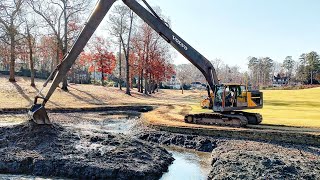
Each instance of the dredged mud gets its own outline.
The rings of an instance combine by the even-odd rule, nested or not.
[[[32,122],[27,122],[22,124],[0,128],[0,173],[7,174],[29,174],[43,176],[52,176],[72,178],[97,179],[158,179],[173,161],[172,157],[164,148],[135,139],[119,135],[107,133],[76,131],[70,128],[56,124],[50,127],[46,126],[35,126]]]
[[[227,178],[232,179],[311,179],[320,179],[320,148],[302,145],[276,144],[260,142],[239,140],[229,140],[225,141],[220,141],[212,153],[212,170],[209,176],[209,179],[223,179]]]
[[[137,135],[138,138],[142,140],[168,146],[169,145],[173,145],[186,148],[189,149],[194,149],[198,151],[205,152],[210,152],[215,148],[217,147],[216,140],[212,138],[208,137],[192,135],[182,134],[177,134],[158,131],[150,131],[148,132],[143,132]]]
[[[205,152],[210,152],[212,156],[211,170],[208,179],[320,179],[320,148],[304,145],[291,145],[287,144],[218,138],[186,134],[172,133],[150,129],[139,123],[139,118],[134,118],[140,114],[128,113],[125,117],[116,113],[98,113],[50,113],[50,118],[56,123],[52,128],[36,127],[26,123],[19,125],[0,128],[0,173],[31,174],[45,176],[54,176],[91,179],[97,178],[120,179],[158,179],[171,163],[173,159],[169,153],[157,145],[173,145]],[[113,115],[111,119],[107,116]]]
[[[185,134],[172,133],[161,131],[147,131],[137,135],[140,139],[158,144],[169,145],[173,145],[205,152],[211,152],[212,157],[211,170],[208,179],[320,179],[320,148],[304,145],[295,145],[275,143],[260,142],[245,140],[241,140],[218,138]]]

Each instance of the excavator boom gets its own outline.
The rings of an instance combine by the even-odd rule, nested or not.
[[[49,124],[49,119],[45,109],[45,105],[52,95],[75,61],[107,13],[116,0],[99,0],[95,8],[71,49],[64,58],[62,62],[58,65],[56,69],[56,73],[52,83],[45,97],[37,96],[35,98],[35,102],[28,113],[35,122],[39,124]],[[142,1],[147,5],[151,12],[147,10],[135,0],[122,0],[126,5],[141,18],[151,27],[157,32],[169,43],[195,66],[200,70],[206,79],[212,91],[214,91],[214,84],[218,84],[218,81],[215,70],[211,63],[203,56],[168,27],[152,9],[145,0]],[[42,103],[36,103],[39,98],[43,99]]]
[[[262,108],[262,92],[247,92],[244,94],[240,90],[240,86],[229,86],[233,88],[233,92],[237,92],[237,98],[230,101],[226,102],[225,96],[227,89],[225,85],[219,83],[213,64],[175,33],[169,27],[153,10],[146,0],[142,0],[149,10],[149,11],[137,2],[137,0],[122,0],[129,8],[141,18],[165,40],[170,44],[187,59],[202,72],[208,83],[208,96],[214,111],[219,113],[212,114],[185,115],[185,122],[191,123],[225,125],[238,126],[245,126],[248,122],[252,122],[252,124],[258,124],[263,120],[260,114],[242,112],[238,111],[236,112],[233,110],[238,110],[251,108]],[[57,66],[43,86],[45,87],[54,74],[55,76],[46,96],[41,96],[41,90],[36,97],[33,105],[28,113],[33,121],[39,124],[51,124],[45,108],[45,104],[50,98],[77,58],[109,10],[116,0],[99,0],[95,8],[71,49],[66,55],[61,63]],[[38,99],[43,99],[42,103],[37,103]],[[212,91],[216,94],[212,97],[210,91]],[[218,97],[213,100],[211,99],[215,96]]]

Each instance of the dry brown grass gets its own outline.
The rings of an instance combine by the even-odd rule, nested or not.
[[[118,90],[118,88],[97,86],[93,85],[84,85],[70,84],[69,88],[69,92],[64,92],[58,87],[50,100],[47,104],[47,108],[80,108],[106,106],[133,105],[150,105],[158,107],[156,110],[143,114],[147,123],[176,126],[212,128],[213,127],[188,124],[184,123],[184,115],[191,113],[195,113],[212,112],[212,110],[205,110],[200,108],[199,102],[206,93],[203,91],[187,91],[183,94],[177,90],[161,90],[157,93],[149,96],[138,93],[136,89],[132,90],[132,96],[125,95],[125,91]],[[263,122],[272,125],[314,127],[319,128],[320,117],[319,104],[318,96],[320,93],[319,87],[314,89],[304,90],[278,91],[264,91],[265,107],[261,110],[255,110],[255,112],[259,112],[265,117]],[[29,86],[30,78],[17,77],[17,83],[10,83],[7,76],[0,75],[0,108],[29,108],[33,102],[33,98],[41,87],[44,81],[40,80],[36,80],[36,88]],[[295,102],[306,101],[314,103],[312,105],[297,103]],[[288,105],[283,102],[291,101]],[[48,88],[45,88],[43,93],[45,93]],[[279,104],[273,104],[274,101]],[[293,117],[301,117],[298,119]]]
[[[65,92],[58,88],[52,96],[46,106],[50,108],[57,108],[55,107],[64,108],[71,107],[75,108],[86,107],[93,107],[113,105],[186,105],[191,102],[197,102],[201,97],[201,93],[197,91],[186,91],[182,95],[181,91],[173,90],[160,90],[158,93],[150,95],[139,94],[136,89],[132,90],[132,96],[126,95],[124,90],[122,91],[117,88],[111,87],[105,87],[93,85],[87,85],[69,84],[69,92]],[[41,88],[44,81],[42,80],[36,80],[36,88],[30,87],[30,78],[16,77],[17,83],[10,83],[7,76],[0,75],[0,108],[27,108],[31,106],[35,96]],[[43,94],[45,94],[51,83],[44,89]]]

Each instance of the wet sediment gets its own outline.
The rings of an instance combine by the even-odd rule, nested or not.
[[[295,145],[283,143],[273,143],[244,140],[227,139],[223,138],[217,138],[206,136],[191,135],[172,133],[161,131],[152,131],[148,132],[144,132],[138,135],[140,139],[158,144],[173,145],[205,152],[211,152],[212,157],[211,170],[208,179],[292,179],[320,179],[320,148],[306,145]]]
[[[211,137],[188,134],[174,133],[163,131],[158,131],[145,127],[139,122],[139,118],[123,120],[111,119],[107,117],[110,113],[52,113],[50,118],[57,124],[50,128],[43,126],[33,126],[27,123],[0,128],[0,173],[27,174],[91,179],[96,178],[123,179],[159,179],[173,161],[172,155],[158,145],[171,145],[211,153],[212,162],[210,166],[211,171],[208,178],[215,179],[320,179],[320,147],[279,143],[262,142]],[[109,133],[109,124],[117,124],[122,127],[115,133]],[[138,115],[129,113],[132,117]],[[112,129],[119,127],[111,125]],[[122,128],[126,126],[131,128]],[[113,115],[118,113],[111,113]]]
[[[135,139],[129,138],[119,135],[107,133],[85,133],[80,131],[76,131],[57,124],[50,126],[34,126],[33,123],[28,122],[23,124],[0,128],[0,173],[7,174],[31,174],[41,176],[52,176],[72,178],[88,178],[93,179],[97,178],[126,179],[158,179],[167,169],[173,160],[170,154],[162,147]]]

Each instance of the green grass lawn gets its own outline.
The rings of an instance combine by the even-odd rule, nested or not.
[[[264,105],[263,109],[252,110],[248,110],[248,112],[256,112],[262,114],[263,118],[262,124],[277,125],[293,126],[308,127],[313,127],[320,128],[320,88],[310,88],[312,89],[294,90],[264,90]],[[209,110],[204,110],[200,108],[196,103],[190,107],[192,107],[192,113],[196,113],[209,112]]]
[[[262,124],[272,124],[292,126],[315,127],[320,128],[320,88],[311,88],[313,89],[293,90],[264,90],[264,108],[259,110],[251,110],[254,112],[258,112],[262,114],[264,119]]]
[[[70,92],[64,92],[58,88],[46,106],[50,108],[66,108],[71,107],[76,108],[121,105],[143,105],[166,106],[171,105],[171,107],[162,109],[162,114],[166,114],[163,120],[172,118],[176,121],[183,121],[184,114],[193,113],[213,112],[211,110],[202,110],[199,103],[206,94],[206,91],[187,91],[183,94],[178,90],[161,90],[157,93],[150,96],[146,96],[137,92],[135,88],[132,91],[132,96],[125,95],[124,91],[121,91],[116,88],[105,87],[90,85],[75,85],[71,84],[69,87]],[[263,114],[263,124],[292,126],[309,127],[313,127],[320,128],[320,87],[316,88],[299,90],[264,90],[264,109],[250,110],[250,112],[257,112]],[[29,108],[33,102],[34,97],[37,93],[37,89],[41,88],[43,80],[36,80],[37,88],[33,88],[29,86],[30,78],[17,77],[17,83],[10,83],[7,76],[0,76],[0,108]],[[159,122],[161,119],[157,119]],[[44,92],[48,89],[46,88]]]

